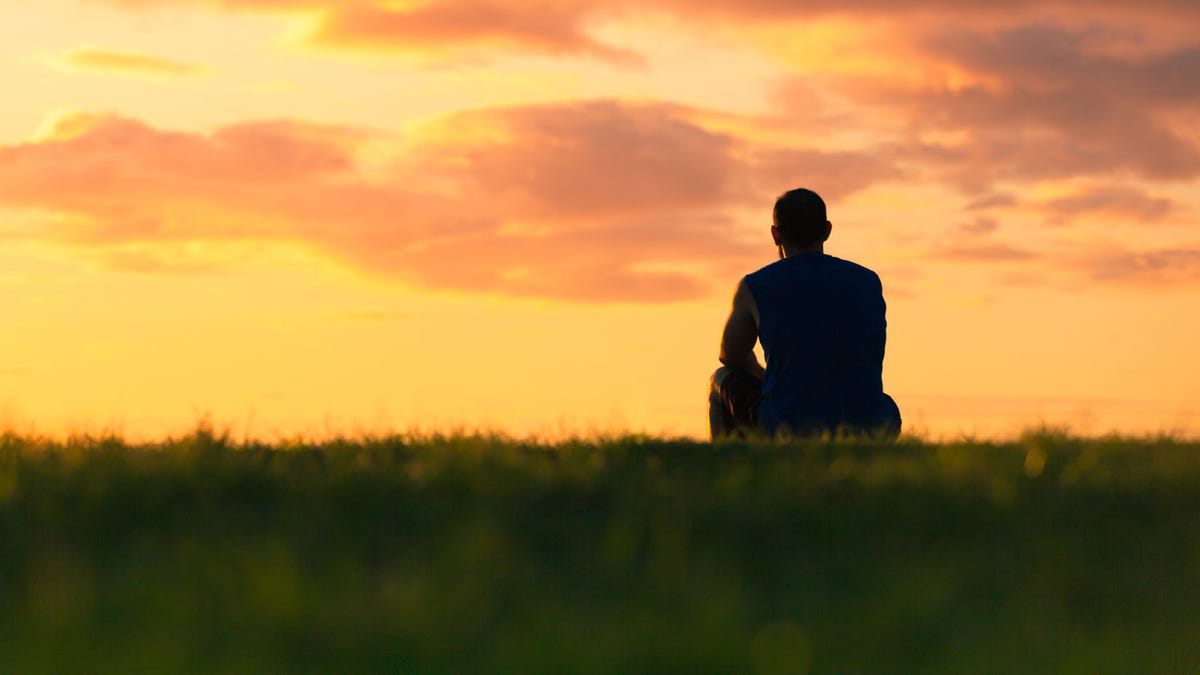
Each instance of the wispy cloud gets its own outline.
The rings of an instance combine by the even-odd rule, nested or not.
[[[1190,247],[1162,248],[1143,248],[1110,244],[1077,244],[1071,247],[1046,247],[1017,245],[993,240],[986,240],[978,243],[961,243],[931,248],[927,255],[929,260],[983,266],[995,272],[995,277],[1002,285],[1046,287],[1077,292],[1084,288],[1094,289],[1098,287],[1162,291],[1194,288],[1200,277],[1200,248]]]
[[[989,193],[974,198],[969,202],[965,208],[969,211],[980,211],[990,209],[1017,206],[1020,202],[1014,195],[1002,193]]]
[[[87,71],[129,76],[156,77],[177,77],[197,74],[203,72],[204,68],[200,66],[161,58],[136,52],[116,51],[88,48],[82,48],[67,53],[56,60],[58,64],[69,70]]]
[[[1032,250],[1001,243],[981,243],[949,246],[937,249],[933,255],[937,259],[949,261],[975,263],[1016,262],[1027,261],[1036,259],[1040,256]]]
[[[1164,286],[1192,286],[1200,280],[1200,248],[1175,248],[1140,251],[1121,251],[1097,253],[1081,260],[1078,266],[1096,281],[1141,286],[1159,287]]]
[[[1090,186],[1067,195],[1041,201],[1035,205],[1051,216],[1052,220],[1065,221],[1083,215],[1098,215],[1116,221],[1150,222],[1162,220],[1176,207],[1172,199],[1151,196],[1140,190],[1119,185]]]
[[[974,236],[992,234],[1000,228],[1000,223],[997,219],[989,217],[977,217],[969,222],[959,225],[957,229],[962,234]]]
[[[586,26],[596,7],[580,2],[541,3],[536,6],[494,1],[429,2],[402,9],[389,8],[383,4],[366,5],[350,3],[325,12],[309,39],[314,43],[331,46],[408,53],[432,52],[442,54],[451,49],[469,48],[541,53],[558,56],[590,56],[617,63],[640,64],[642,59],[633,52],[603,43],[590,36]]]

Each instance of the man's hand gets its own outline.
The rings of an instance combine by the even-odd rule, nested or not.
[[[763,366],[759,364],[753,350],[755,344],[758,339],[758,314],[755,300],[743,279],[739,284],[734,295],[730,314],[723,331],[719,356],[720,362],[727,366],[744,370],[760,378],[765,374]]]

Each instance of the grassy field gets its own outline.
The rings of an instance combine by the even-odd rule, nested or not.
[[[357,439],[325,442],[236,443],[203,428],[189,437],[133,447],[114,437],[64,441],[0,435],[0,673],[80,672],[749,673],[1200,673],[1200,443],[1163,439],[1078,439],[1045,430],[1009,443],[730,442],[718,444],[637,438],[541,444],[486,437]]]

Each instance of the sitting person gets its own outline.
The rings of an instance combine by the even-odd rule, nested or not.
[[[775,202],[772,235],[781,259],[742,278],[735,291],[731,311],[722,335],[719,358],[723,366],[714,373],[710,383],[709,426],[714,439],[758,429],[772,436],[784,432],[799,436],[847,433],[896,438],[902,421],[895,401],[882,390],[882,371],[886,334],[885,306],[879,276],[868,268],[824,254],[824,244],[832,230],[822,198],[808,189],[792,189]],[[752,350],[758,339],[762,344],[767,367],[760,365]]]

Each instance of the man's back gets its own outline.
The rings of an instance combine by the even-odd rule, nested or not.
[[[759,338],[766,358],[766,373],[762,388],[763,399],[758,415],[761,426],[770,434],[784,426],[797,434],[844,428],[871,430],[889,426],[895,404],[883,394],[882,373],[886,334],[885,304],[878,275],[865,267],[818,252],[786,257],[747,276],[744,280],[757,305]]]

